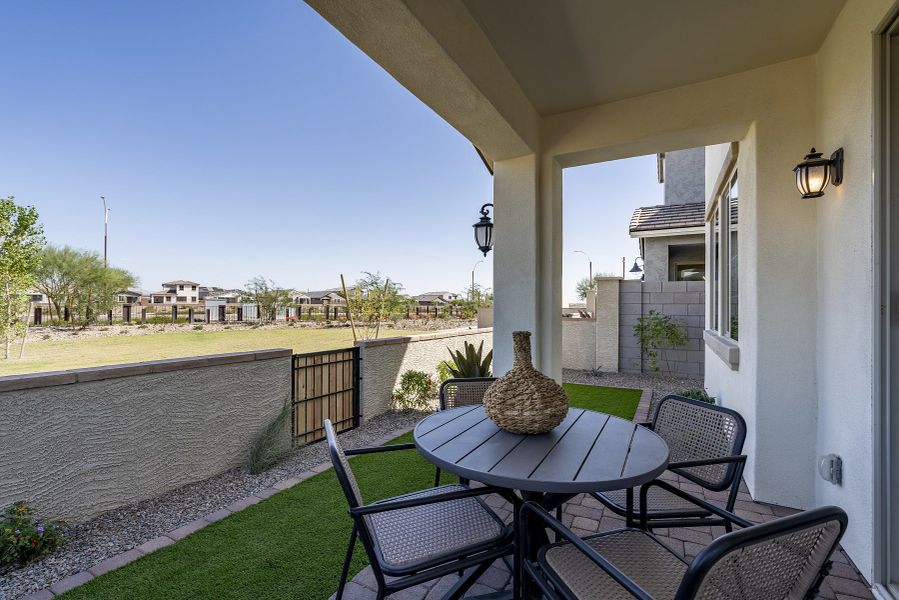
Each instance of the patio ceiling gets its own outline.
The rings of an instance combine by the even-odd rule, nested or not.
[[[681,2],[661,2],[657,0],[488,0],[463,0],[465,4],[540,115],[552,114],[604,103],[702,81],[816,53],[845,0],[754,0],[750,2],[723,2],[719,0],[693,0]]]

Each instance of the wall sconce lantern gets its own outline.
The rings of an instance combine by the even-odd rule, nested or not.
[[[489,215],[488,207],[493,207],[493,203],[487,203],[482,206],[480,210],[481,218],[473,225],[475,240],[478,246],[479,250],[483,252],[484,256],[492,249],[493,243],[493,231],[494,225]]]
[[[796,184],[804,199],[821,197],[829,183],[838,186],[842,183],[843,175],[843,148],[837,149],[829,158],[822,158],[822,153],[817,152],[813,147],[808,155],[793,170],[796,175]]]
[[[640,273],[644,270],[638,265],[638,260],[643,260],[639,257],[638,257],[636,258],[635,258],[633,266],[629,270],[630,273]]]

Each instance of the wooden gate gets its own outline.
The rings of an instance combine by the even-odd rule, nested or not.
[[[325,419],[330,419],[338,433],[358,427],[360,416],[360,355],[358,347],[336,350],[293,355],[292,416],[292,435],[296,443],[308,443],[323,439],[325,435],[323,423]]]

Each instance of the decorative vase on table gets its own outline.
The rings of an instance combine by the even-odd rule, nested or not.
[[[549,432],[561,423],[567,414],[569,406],[568,398],[563,388],[556,381],[537,370],[531,362],[530,332],[526,331],[513,332],[514,367],[489,387],[484,396],[483,401],[486,413],[500,428],[513,433],[524,434],[537,434]]]

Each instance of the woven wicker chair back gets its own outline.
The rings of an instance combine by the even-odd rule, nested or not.
[[[337,435],[330,420],[325,420],[324,424],[329,452],[334,469],[343,490],[351,507],[355,507],[363,505],[362,497],[360,491],[357,481],[351,469],[346,456],[337,438]]]
[[[486,377],[482,378],[464,378],[450,379],[443,383],[440,389],[440,410],[445,410],[463,406],[475,405],[482,404],[484,395],[487,389],[496,379],[492,377]]]
[[[667,396],[659,402],[653,423],[654,431],[667,442],[670,452],[670,462],[678,462],[726,457],[740,454],[745,437],[746,425],[741,416],[734,411],[722,407],[677,396]],[[732,483],[737,466],[732,463],[680,469],[675,471],[708,489],[725,490]]]
[[[773,599],[800,600],[810,597],[809,593],[815,591],[820,583],[823,568],[835,548],[846,522],[835,518],[830,520],[810,525],[788,529],[774,536],[736,547],[720,556],[698,581],[693,581],[694,592],[688,596],[700,600],[726,600],[739,598],[745,600],[769,600]]]

